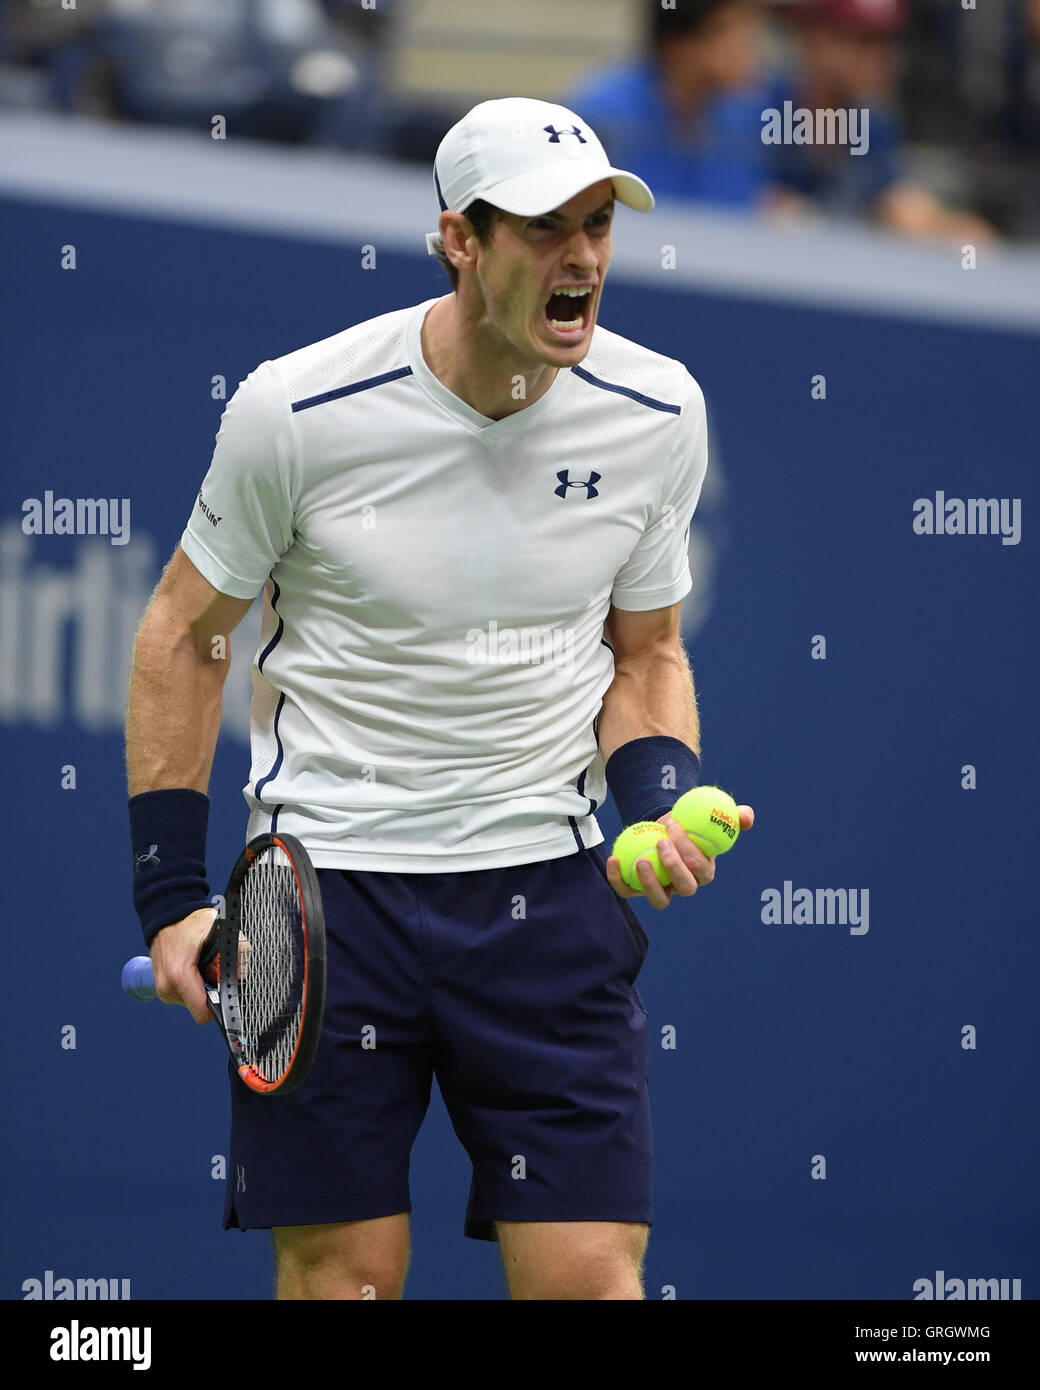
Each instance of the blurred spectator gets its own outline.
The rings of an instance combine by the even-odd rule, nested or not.
[[[292,142],[317,141],[364,149],[375,147],[379,134],[380,94],[376,53],[382,23],[355,0],[234,0],[81,0],[75,23],[61,24],[61,6],[27,5],[21,0],[2,29],[6,47],[41,65],[48,75],[51,103],[59,108],[103,116],[210,130],[214,116],[225,116],[228,134]]]
[[[755,209],[766,192],[768,160],[761,139],[761,113],[766,100],[760,77],[762,22],[761,8],[748,0],[676,0],[675,9],[663,9],[658,0],[644,0],[649,19],[647,51],[640,60],[612,67],[585,80],[560,99],[595,128],[612,160],[644,177],[658,197],[701,200],[738,209]]]
[[[907,176],[902,159],[903,131],[892,104],[898,73],[898,37],[907,22],[907,0],[803,0],[790,8],[796,60],[793,73],[775,78],[767,105],[781,112],[789,101],[792,110],[869,112],[863,151],[857,153],[839,143],[783,143],[769,146],[775,160],[774,176],[780,191],[772,206],[785,213],[808,208],[843,217],[874,218],[900,233],[925,237],[948,237],[973,243],[993,238],[995,229],[976,214],[948,209],[934,194]]]
[[[104,8],[105,0],[81,0],[74,9],[63,9],[58,0],[0,0],[0,106],[45,107],[55,104],[49,71],[56,55],[64,48],[78,43],[96,22]]]
[[[968,12],[943,0],[914,0],[907,33],[907,62],[902,89],[902,110],[910,139],[935,151],[956,150],[955,178],[970,194],[971,203],[997,223],[1006,234],[1024,236],[1040,234],[1040,106],[1040,0],[987,0]]]
[[[561,98],[597,128],[613,158],[641,172],[661,198],[697,199],[738,210],[808,211],[878,221],[903,233],[980,241],[998,227],[1008,236],[1040,236],[1040,0],[980,0],[968,11],[957,0],[676,0],[627,0],[646,17],[642,55],[581,80]],[[52,108],[98,116],[209,129],[213,115],[227,116],[229,134],[330,145],[430,163],[445,129],[471,104],[469,94],[445,89],[427,98],[393,86],[385,71],[402,11],[419,0],[74,0],[0,0],[0,107]],[[861,156],[832,145],[763,145],[763,114],[788,100],[797,110],[869,109],[869,150]],[[792,59],[783,75],[762,76],[764,37],[773,48],[782,37]],[[800,16],[781,25],[764,23],[764,12]],[[987,219],[952,208],[969,205]],[[908,173],[907,144],[918,178]]]

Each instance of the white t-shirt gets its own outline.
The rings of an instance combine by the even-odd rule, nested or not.
[[[561,370],[541,398],[498,422],[483,416],[446,388],[424,362],[419,331],[433,300],[375,318],[257,367],[239,386],[222,417],[213,459],[181,541],[185,554],[218,591],[244,599],[266,590],[261,640],[253,668],[249,838],[273,827],[299,837],[317,866],[402,872],[473,870],[557,858],[603,842],[594,812],[607,793],[596,731],[602,698],[614,676],[613,654],[602,627],[610,606],[641,611],[674,605],[689,592],[688,531],[708,463],[703,393],[683,365],[599,327],[581,366]]]

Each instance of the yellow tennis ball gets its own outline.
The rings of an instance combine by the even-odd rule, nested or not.
[[[716,786],[698,786],[683,794],[675,804],[671,813],[689,837],[705,855],[710,857],[726,852],[735,844],[740,832],[740,821],[736,803],[726,792]]]
[[[668,839],[667,830],[657,822],[643,821],[635,823],[623,830],[614,842],[612,853],[618,857],[621,876],[624,882],[637,891],[644,891],[636,867],[636,860],[644,858],[649,861],[659,882],[664,886],[671,885],[670,877],[661,862],[655,846],[663,838]]]

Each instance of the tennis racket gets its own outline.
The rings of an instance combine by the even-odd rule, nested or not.
[[[266,833],[249,841],[234,867],[226,890],[224,915],[218,918],[203,943],[198,962],[211,1010],[220,1028],[242,1081],[256,1093],[285,1095],[299,1085],[311,1064],[322,1026],[325,996],[325,927],[317,875],[303,846],[291,835]],[[127,962],[122,973],[123,990],[137,1000],[157,998],[151,959],[141,955]]]

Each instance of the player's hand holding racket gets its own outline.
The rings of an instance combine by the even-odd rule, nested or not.
[[[152,944],[152,959],[138,956],[123,968],[123,989],[137,999],[156,998],[186,1006],[199,1024],[216,1017],[243,1083],[261,1094],[285,1094],[299,1084],[309,1067],[321,1031],[325,996],[325,929],[318,878],[302,845],[293,836],[264,834],[249,842],[233,869],[226,892],[223,917],[213,908],[199,909],[157,933]]]
[[[204,945],[218,916],[216,908],[195,910],[181,921],[162,929],[153,940],[151,954],[156,996],[164,1003],[182,1005],[188,1009],[197,1024],[204,1025],[212,1021],[213,1017],[199,964]],[[214,960],[209,967],[213,983],[218,983],[219,973]]]

